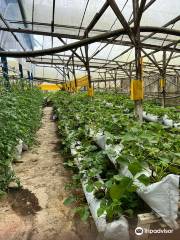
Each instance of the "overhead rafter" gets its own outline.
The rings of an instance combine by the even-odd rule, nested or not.
[[[128,76],[128,71],[126,67],[133,66],[132,71],[134,75],[134,59],[128,60],[124,63],[119,61],[122,56],[132,50],[136,44],[135,34],[137,31],[141,18],[146,10],[157,1],[155,0],[133,0],[134,3],[138,3],[137,8],[138,10],[133,12],[137,15],[136,16],[131,16],[128,22],[122,14],[122,9],[120,10],[115,0],[105,0],[99,11],[95,14],[87,27],[77,26],[64,25],[55,23],[55,10],[57,1],[53,0],[50,11],[52,10],[52,17],[49,23],[34,21],[34,10],[35,6],[33,0],[32,9],[32,21],[27,21],[22,15],[23,21],[10,20],[6,21],[12,23],[23,24],[24,26],[18,29],[7,27],[1,28],[1,30],[10,32],[16,36],[15,32],[35,35],[50,36],[53,38],[58,38],[64,45],[51,49],[44,49],[43,51],[21,52],[17,53],[7,52],[1,53],[10,57],[12,53],[14,57],[29,56],[33,56],[52,55],[51,66],[58,68],[62,64],[68,71],[72,71],[73,63],[76,67],[78,66],[83,68],[87,61],[83,55],[81,47],[86,46],[92,43],[97,42],[105,43],[104,46],[88,57],[89,67],[93,67],[96,66],[94,72],[103,68],[108,72],[113,70],[124,73]],[[169,57],[167,57],[166,66],[169,72],[170,71],[169,62],[173,59],[178,57],[178,55],[174,53],[179,53],[180,49],[178,45],[180,41],[174,40],[173,36],[179,36],[179,31],[171,29],[164,29],[171,25],[173,27],[176,22],[180,20],[180,15],[172,19],[161,28],[145,27],[140,27],[140,39],[141,37],[140,45],[144,53],[142,56],[147,56],[151,62],[146,64],[145,72],[156,71],[160,69],[162,64],[155,59],[154,54],[160,51],[170,51]],[[120,21],[124,29],[113,31],[104,30],[95,28],[96,24],[108,8],[111,7],[117,18],[114,23],[118,20]],[[122,52],[121,50],[117,57],[110,59],[104,59],[105,62],[97,63],[93,63],[97,61],[96,55],[108,46],[108,44],[127,46],[130,47]],[[60,53],[69,50],[73,53],[68,58],[64,56],[58,56],[57,60],[53,60],[56,53]],[[62,38],[68,38],[81,40],[71,44],[66,44],[66,41]],[[50,26],[49,32],[39,31],[39,26]],[[154,35],[157,33],[171,34],[165,38]],[[166,41],[166,46],[159,46],[159,42],[165,39]],[[74,29],[77,29],[80,34],[76,35],[69,32]],[[22,0],[17,0],[20,5],[20,11],[24,8]],[[157,43],[153,44],[145,41],[150,39],[157,40]],[[130,37],[130,41],[122,39],[124,34]],[[172,64],[172,72],[179,68]],[[42,59],[40,64],[46,63],[46,59]],[[32,25],[32,30],[29,28],[22,28],[30,25]],[[76,51],[79,47],[82,54],[76,52]],[[148,32],[148,35],[142,35],[143,32]],[[151,49],[153,52],[147,52],[147,49]],[[36,59],[30,59],[31,62],[38,60]],[[51,60],[47,59],[47,63]],[[122,36],[121,39],[117,37]],[[133,25],[135,27],[129,27]],[[56,66],[53,64],[59,64]],[[94,36],[95,34],[99,35]]]
[[[54,24],[55,14],[55,10],[56,0],[53,0],[52,14],[51,28],[51,32],[54,32]]]
[[[109,4],[114,12],[116,16],[124,28],[125,29],[126,29],[128,35],[132,42],[133,43],[135,44],[134,36],[133,32],[128,23],[122,14],[118,6],[115,1],[116,0],[108,0]]]
[[[137,12],[137,16],[136,20],[134,24],[134,31],[136,32],[138,27],[140,23],[141,18],[145,7],[146,1],[147,0],[141,0],[141,2],[139,8]]]
[[[84,37],[88,35],[89,33],[94,27],[104,13],[107,9],[109,7],[109,3],[110,2],[106,1],[98,13],[96,13],[92,20],[89,24],[85,30],[84,35]]]
[[[120,30],[116,30],[102,34],[101,34],[97,36],[87,38],[73,43],[58,47],[55,47],[50,49],[38,50],[34,51],[16,52],[12,52],[0,51],[0,55],[4,56],[15,57],[30,57],[41,56],[51,54],[58,53],[70,50],[74,50],[73,49],[100,41],[104,39],[123,34],[127,34],[127,33],[126,29],[118,29]],[[180,36],[180,32],[179,30],[169,29],[160,27],[142,26],[144,27],[140,27],[140,31],[143,32],[153,32],[167,34],[175,36]],[[134,29],[132,28],[131,28],[132,30]]]

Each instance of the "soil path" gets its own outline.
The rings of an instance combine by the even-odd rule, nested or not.
[[[42,126],[37,133],[37,139],[40,144],[30,151],[23,154],[21,163],[16,164],[15,169],[17,175],[20,179],[23,189],[19,191],[13,190],[0,202],[0,240],[95,240],[97,235],[96,229],[93,223],[83,223],[73,216],[73,212],[71,208],[63,205],[64,198],[68,197],[68,193],[64,189],[65,184],[69,181],[69,177],[68,173],[63,166],[63,160],[57,149],[58,143],[57,131],[56,124],[51,120],[52,108],[50,107],[44,108],[44,113],[42,121]]]

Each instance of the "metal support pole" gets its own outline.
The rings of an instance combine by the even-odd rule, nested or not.
[[[135,36],[135,58],[136,76],[136,80],[138,80],[142,81],[142,75],[141,58],[141,54],[140,37],[140,24],[136,25],[136,32],[134,32]],[[141,121],[143,121],[143,117],[142,115],[143,111],[142,100],[134,100],[135,106],[135,116]],[[133,11],[134,15],[135,23],[137,23],[138,14],[139,4],[139,0],[133,0]]]
[[[19,74],[20,78],[23,78],[23,71],[22,64],[19,63]]]
[[[75,85],[75,90],[77,90],[77,80],[75,70],[74,59],[74,55],[73,53],[72,59],[73,69],[73,73]]]
[[[129,66],[129,73],[130,71],[129,78],[129,91],[130,93],[131,86],[132,72],[132,63],[130,63]]]
[[[179,94],[180,92],[180,76],[178,72],[176,72],[177,76],[177,94]]]
[[[89,65],[88,52],[88,45],[85,46],[86,61],[86,67],[85,65],[88,76],[88,85],[90,89],[91,87],[91,77]]]
[[[85,65],[88,76],[88,87],[91,88],[91,77],[89,64],[88,49],[88,45],[86,45],[85,48],[85,53],[86,65]],[[86,38],[88,38],[88,35],[86,35]]]
[[[166,51],[163,51],[163,62],[162,77],[162,81],[163,81],[162,85],[163,83],[162,88],[162,93],[163,97],[162,102],[162,106],[165,107],[165,103],[166,99],[165,101],[166,97]]]
[[[98,91],[100,87],[99,82],[98,80]]]
[[[63,73],[64,79],[63,79],[66,84],[66,76],[65,67],[63,67]]]
[[[31,71],[30,76],[31,81],[33,81],[33,75]]]
[[[122,93],[123,85],[123,79],[121,79],[120,82],[120,87]]]
[[[115,70],[115,76],[114,81],[115,89],[115,93],[117,90],[117,70]]]
[[[27,72],[28,78],[29,81],[31,78],[29,69]]]
[[[3,77],[5,80],[5,84],[4,84],[6,89],[9,89],[10,87],[10,85],[8,73],[8,65],[7,58],[5,57],[1,57],[2,67]]]

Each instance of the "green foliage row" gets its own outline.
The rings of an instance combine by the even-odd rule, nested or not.
[[[58,125],[64,146],[67,151],[71,148],[72,144],[77,143],[78,155],[83,159],[79,173],[79,179],[84,179],[87,183],[87,191],[93,191],[95,197],[101,200],[101,205],[97,213],[99,216],[106,212],[107,221],[111,221],[117,218],[122,214],[127,215],[131,215],[139,211],[143,205],[136,193],[137,187],[133,182],[136,178],[145,185],[159,181],[169,173],[180,174],[180,130],[166,127],[158,123],[141,123],[135,120],[133,111],[134,107],[133,102],[124,96],[112,94],[102,93],[96,94],[93,100],[83,94],[72,95],[60,92],[51,97],[54,103],[59,119]],[[107,155],[107,151],[100,149],[89,135],[87,126],[97,132],[100,130],[106,134],[107,139],[106,143],[114,145],[123,144],[124,147],[120,155],[117,159],[117,164],[116,168],[109,160]],[[131,178],[120,175],[118,170],[121,169],[122,164],[126,164],[133,177]],[[71,159],[64,164],[73,169],[77,169],[74,161]],[[150,177],[140,173],[147,167],[153,172]]]
[[[154,103],[154,104],[149,101],[145,101],[144,105],[143,103],[144,108],[144,112],[145,111],[148,113],[156,115],[159,117],[163,117],[163,116],[167,115],[168,118],[178,122],[180,122],[180,112],[176,110],[178,109],[174,107],[170,107],[162,108],[161,106],[157,105]]]
[[[0,93],[0,190],[2,194],[5,191],[8,185],[11,181],[16,180],[14,173],[11,167],[11,164],[14,158],[15,153],[15,149],[20,139],[29,146],[33,144],[36,131],[40,125],[41,113],[41,108],[43,97],[40,91],[35,88],[31,88],[27,86],[23,89],[15,86],[9,91],[3,90]]]

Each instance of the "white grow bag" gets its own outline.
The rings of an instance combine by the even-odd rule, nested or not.
[[[83,189],[89,206],[92,216],[94,220],[99,233],[104,239],[109,240],[121,240],[119,239],[128,240],[129,238],[129,231],[128,222],[125,217],[121,216],[119,220],[114,221],[110,223],[107,223],[106,220],[106,216],[105,214],[99,217],[97,215],[97,210],[99,209],[100,205],[100,201],[95,198],[92,192],[90,193],[86,191],[86,187],[85,183],[82,182]]]
[[[151,114],[149,114],[143,111],[143,119],[145,119],[147,121],[154,122],[158,122],[159,120],[158,116]]]
[[[176,221],[178,212],[179,192],[179,175],[169,174],[164,178],[160,181],[147,186],[146,186],[136,179],[135,183],[139,188],[137,191],[138,195],[161,217],[168,226],[174,229],[178,229],[178,225]],[[106,145],[105,141],[106,137],[98,134],[99,135],[93,136],[93,139],[96,139],[96,143],[101,147],[102,144],[101,141],[103,138],[103,144],[105,145],[104,149],[107,150],[107,154],[112,163],[116,166],[116,160],[120,155],[123,148],[123,144],[115,145]],[[132,177],[132,175],[128,169],[127,165],[122,165],[122,170],[121,168],[120,173],[124,176]],[[150,176],[151,172],[148,168],[147,170],[137,174],[139,175],[144,174]]]
[[[148,186],[140,186],[139,190],[137,192],[140,197],[160,216],[161,216],[165,223],[170,227],[174,229],[178,229],[179,227],[176,221],[177,217],[178,210],[179,194],[179,175],[170,174],[165,177],[159,182],[154,183]]]
[[[165,126],[173,127],[174,123],[173,125],[173,120],[168,118],[168,117],[166,114],[164,117],[163,115],[162,121]]]
[[[137,194],[156,212],[164,221],[168,226],[174,229],[178,229],[179,227],[176,221],[178,214],[179,192],[179,176],[174,174],[169,174],[160,181],[146,186],[137,179],[133,182],[138,186]],[[122,168],[120,173],[125,176],[132,177],[133,177],[131,173],[126,165],[122,165]],[[146,176],[150,176],[150,170],[147,169],[147,170],[137,174],[135,177],[136,178],[142,174],[145,174]]]
[[[100,235],[100,238],[106,240],[118,240],[122,239],[125,240],[129,240],[129,229],[128,222],[125,217],[121,216],[120,219],[114,221],[110,223],[106,223],[106,215],[104,214],[98,218],[97,213],[98,208],[99,210],[100,205],[100,201],[94,197],[94,196],[93,192],[87,192],[86,189],[87,184],[83,181],[81,181],[83,189],[87,202],[98,231]],[[78,154],[76,150],[76,143],[73,143],[71,147],[71,155],[76,156],[75,161],[75,162],[79,169],[81,168],[80,163],[80,162],[84,160],[80,158],[82,157],[78,157]]]
[[[165,115],[161,118],[155,115],[147,113],[144,110],[143,112],[143,119],[150,122],[158,122],[164,124],[166,126],[178,128],[180,128],[180,123],[175,122],[171,119],[169,119],[167,115]]]
[[[19,160],[21,157],[23,149],[23,142],[20,138],[18,142],[18,143],[15,148],[14,158],[15,160]]]

